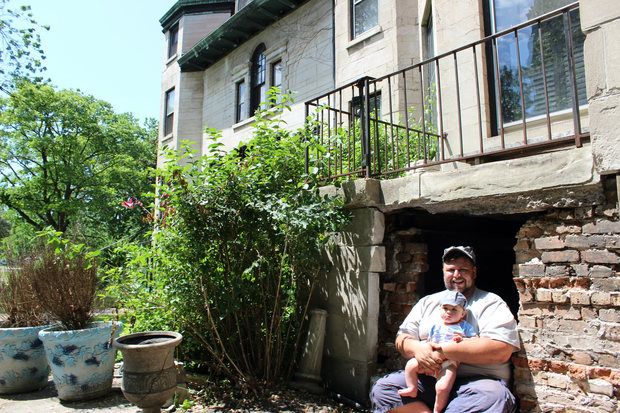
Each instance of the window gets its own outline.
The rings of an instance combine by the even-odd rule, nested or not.
[[[165,103],[165,108],[164,131],[164,136],[168,136],[168,135],[172,134],[173,128],[175,106],[175,91],[176,90],[172,89],[166,92]]]
[[[583,43],[585,38],[580,28],[579,9],[573,9],[570,13],[571,27],[566,26],[562,15],[543,21],[539,32],[537,25],[518,30],[518,51],[516,37],[512,33],[497,39],[498,70],[493,67],[493,72],[499,71],[500,85],[500,92],[495,94],[501,110],[503,124],[523,120],[522,97],[526,118],[547,114],[545,89],[549,100],[549,113],[570,108],[572,103],[568,59],[568,49],[566,45],[567,33],[572,37],[578,96],[580,104],[586,104],[585,77],[583,55]],[[496,33],[542,15],[559,7],[570,4],[573,0],[559,0],[552,2],[543,2],[535,0],[487,0],[491,33]],[[523,94],[520,86],[519,67],[521,72]]]
[[[242,80],[236,83],[236,105],[235,122],[239,122],[245,118],[245,82]]]
[[[362,33],[378,25],[378,0],[351,0],[352,32],[352,39],[358,36]]]
[[[169,31],[168,38],[168,59],[169,59],[176,55],[178,46],[178,25],[174,25]]]
[[[282,62],[279,60],[271,64],[271,86],[280,88],[282,84]]]
[[[371,119],[379,119],[381,115],[381,92],[379,91],[369,95],[369,111]],[[355,117],[360,117],[363,104],[361,96],[355,96],[351,102],[352,113],[353,113]]]
[[[265,90],[266,86],[265,82],[266,72],[266,59],[264,53],[266,49],[263,43],[256,48],[253,54],[251,61],[251,89],[250,110],[250,114],[253,115],[256,110],[259,109],[260,105],[265,99]]]

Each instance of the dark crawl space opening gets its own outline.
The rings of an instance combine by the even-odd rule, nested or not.
[[[418,289],[418,293],[423,296],[445,289],[442,273],[442,254],[444,249],[453,245],[468,245],[474,248],[477,257],[478,275],[476,283],[479,288],[496,293],[505,300],[516,318],[519,306],[519,296],[513,280],[513,268],[516,261],[514,247],[517,241],[516,234],[530,215],[521,214],[494,216],[470,216],[455,214],[431,214],[425,211],[411,210],[393,215],[389,220],[395,230],[414,228],[422,229],[423,237],[428,247],[428,272],[424,275],[423,284]]]

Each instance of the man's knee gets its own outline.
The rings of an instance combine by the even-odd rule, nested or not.
[[[478,412],[509,413],[516,411],[516,403],[513,395],[503,381],[490,379],[480,379],[462,383],[456,382],[456,398],[447,406],[446,413]]]

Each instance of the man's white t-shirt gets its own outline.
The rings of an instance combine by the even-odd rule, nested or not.
[[[467,312],[465,319],[473,326],[478,336],[501,341],[512,345],[517,352],[520,348],[520,343],[517,331],[517,323],[505,302],[495,294],[476,288],[468,300],[466,308]],[[408,334],[420,341],[424,341],[428,339],[431,327],[436,323],[441,320],[439,314],[442,292],[437,293],[426,296],[419,300],[400,326],[398,334]],[[488,364],[474,364],[460,363],[456,375],[460,377],[475,376],[480,376],[501,379],[509,384],[511,375],[510,361],[502,363]]]

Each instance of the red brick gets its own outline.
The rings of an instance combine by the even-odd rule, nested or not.
[[[556,278],[549,278],[548,281],[548,287],[550,288],[554,288],[554,289],[566,287],[568,286],[570,282],[570,278],[568,277],[560,277]]]
[[[620,263],[620,259],[616,253],[606,250],[587,250],[582,252],[582,256],[584,261],[588,263],[597,264],[616,264]]]
[[[574,288],[589,289],[593,281],[588,278],[581,278],[575,277],[570,280],[570,287]]]
[[[406,285],[406,292],[408,293],[412,293],[416,291],[417,282],[408,282]]]
[[[406,293],[406,285],[402,283],[398,283],[396,286],[396,292],[399,293]]]
[[[574,263],[579,262],[579,252],[574,250],[568,250],[564,251],[549,251],[543,252],[541,258],[544,263],[553,263],[557,262],[564,263]]]
[[[386,291],[394,292],[396,288],[396,283],[384,283],[383,286],[383,290]]]
[[[568,370],[568,366],[565,362],[559,361],[550,361],[549,364],[549,371],[554,372],[552,373],[565,374]]]
[[[590,367],[588,370],[588,376],[592,379],[603,378],[607,378],[611,376],[612,370],[608,368],[594,367]]]
[[[537,226],[529,224],[531,225],[526,224],[520,229],[517,235],[517,238],[532,238],[539,237],[543,234],[543,230]]]
[[[581,380],[586,380],[587,378],[587,367],[585,366],[580,365],[576,364],[570,364],[568,367],[568,376],[574,379]]]
[[[596,247],[605,247],[606,244],[604,236],[598,235],[567,235],[565,240],[566,247],[571,248],[578,248],[580,249]]]
[[[588,274],[590,277],[597,278],[604,278],[613,277],[615,274],[612,268],[600,265],[595,265],[589,270]]]
[[[552,237],[544,237],[535,239],[534,242],[536,248],[542,250],[556,250],[561,249],[565,247],[564,241],[560,240],[559,236]]]
[[[396,257],[396,260],[402,263],[406,262],[410,262],[412,259],[412,257],[410,253],[404,252],[400,251],[402,252],[397,253],[395,259]]]
[[[528,359],[528,367],[529,367],[531,371],[546,371],[548,367],[548,361],[540,359]]]
[[[523,279],[521,278],[513,278],[513,282],[514,282],[517,289],[517,290],[521,291],[525,289],[525,283]]]
[[[612,383],[615,386],[620,386],[620,371],[612,371],[610,374],[609,379],[608,381]]]
[[[531,244],[529,240],[525,239],[519,239],[513,249],[516,251],[519,250],[528,250],[531,248]]]

